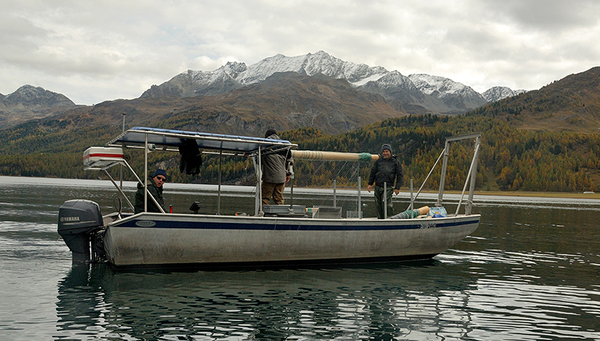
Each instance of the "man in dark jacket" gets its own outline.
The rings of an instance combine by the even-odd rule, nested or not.
[[[367,190],[370,192],[375,184],[374,195],[377,208],[377,214],[379,219],[385,218],[384,203],[384,195],[387,197],[387,217],[393,216],[392,193],[398,194],[403,178],[403,171],[400,163],[392,153],[392,147],[388,144],[383,144],[380,158],[375,162],[371,170]],[[384,182],[386,185],[387,193],[384,193]]]
[[[156,200],[164,212],[163,184],[167,181],[167,174],[165,170],[161,169],[157,169],[152,177],[148,182],[148,189],[149,193],[147,201],[147,212],[162,212],[150,197],[151,194]],[[135,209],[134,213],[144,212],[144,184],[138,183],[137,187],[138,189],[136,193],[135,200]]]
[[[261,161],[262,167],[262,184],[261,188],[262,194],[262,205],[269,205],[271,196],[276,205],[284,205],[283,191],[284,191],[285,184],[289,179],[288,169],[291,156],[289,149],[285,149],[278,152],[263,156]],[[280,138],[274,129],[268,129],[264,138],[280,140]]]

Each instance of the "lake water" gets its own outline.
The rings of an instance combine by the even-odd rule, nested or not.
[[[3,340],[600,340],[600,200],[589,200],[476,196],[474,211],[483,214],[479,229],[448,251],[427,261],[378,264],[228,271],[167,270],[117,271],[103,265],[72,269],[70,252],[56,231],[57,210],[66,199],[87,198],[98,202],[105,213],[116,203],[111,182],[101,181],[0,177],[0,334]],[[166,201],[180,211],[185,211],[194,200],[201,201],[202,210],[216,210],[214,187],[167,184]],[[251,204],[250,192],[237,197],[225,187],[220,208],[225,215],[236,210],[233,204]],[[297,189],[295,201],[305,204],[318,204],[326,200],[316,193]],[[364,208],[367,215],[373,215],[372,198],[364,196]],[[405,209],[408,195],[402,193],[395,207]],[[338,205],[352,206],[341,190]],[[134,186],[126,182],[126,192],[133,194]],[[172,189],[185,189],[186,194],[176,195]],[[418,205],[433,203],[426,199]]]

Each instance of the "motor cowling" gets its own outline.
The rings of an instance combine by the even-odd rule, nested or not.
[[[73,263],[80,263],[90,261],[90,239],[92,234],[103,226],[103,220],[99,205],[95,202],[89,200],[79,199],[65,201],[59,210],[58,225],[58,232],[72,252],[73,259]]]

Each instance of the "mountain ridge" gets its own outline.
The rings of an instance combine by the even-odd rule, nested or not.
[[[263,81],[239,88],[223,94],[210,96],[155,98],[140,98],[129,101],[121,101],[105,104],[105,108],[113,107],[112,111],[126,112],[129,119],[136,120],[130,124],[138,124],[140,118],[154,116],[156,120],[162,117],[159,125],[176,129],[262,136],[267,128],[275,128],[279,131],[308,127],[316,128],[327,134],[336,134],[356,129],[389,118],[407,116],[406,111],[400,111],[393,107],[380,95],[362,92],[350,86],[345,80],[335,79],[324,75],[308,76],[292,72],[283,72],[273,74]]]
[[[252,65],[247,65],[242,62],[229,62],[213,71],[198,71],[188,70],[159,85],[153,85],[140,96],[140,98],[170,96],[219,95],[252,84],[263,81],[269,76],[278,72],[294,72],[311,76],[322,74],[338,79],[345,79],[353,86],[362,91],[381,95],[398,108],[415,108],[413,113],[418,114],[426,113],[439,114],[460,114],[488,103],[483,96],[467,86],[444,77],[427,75],[414,75],[404,76],[398,71],[389,71],[380,66],[371,66],[344,61],[323,51],[290,57],[279,54],[264,59]],[[413,85],[413,79],[419,81],[420,86]],[[499,95],[509,95],[510,91]]]
[[[600,67],[594,67],[586,71],[569,75],[559,80],[553,82],[539,89],[526,92],[513,97],[509,97],[476,109],[468,113],[472,115],[480,115],[503,119],[522,129],[540,131],[556,131],[590,133],[598,133],[600,128]]]
[[[262,82],[275,73],[284,72],[292,72],[312,77],[321,74],[337,79],[344,79],[352,86],[360,91],[381,96],[397,111],[412,114],[461,114],[485,104],[485,100],[469,87],[446,78],[437,76],[427,76],[444,80],[438,84],[450,84],[450,88],[463,88],[469,91],[446,93],[443,87],[429,93],[413,84],[414,75],[405,76],[397,70],[389,71],[380,66],[371,66],[344,61],[323,51],[288,58],[282,54],[276,54],[251,65],[241,62],[229,62],[213,71],[198,71],[188,70],[177,75],[159,85],[153,85],[138,98],[167,99],[202,96],[214,96],[224,94],[254,84]],[[12,94],[4,95],[0,94],[0,129],[11,127],[32,119],[37,119],[60,114],[76,106],[72,101],[65,96],[39,87],[24,85]],[[26,96],[21,96],[25,89],[35,89],[40,95],[31,97],[40,99],[37,103],[23,101]],[[488,97],[497,100],[514,93],[510,89]],[[22,100],[13,100],[19,96]]]
[[[64,112],[70,109],[77,107],[77,105],[64,95],[37,87],[29,85],[23,85],[11,94],[0,96],[0,128],[13,126],[33,119],[37,119]]]

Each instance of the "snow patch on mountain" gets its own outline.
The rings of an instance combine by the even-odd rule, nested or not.
[[[436,76],[425,74],[410,74],[408,77],[419,90],[426,94],[438,97],[443,97],[449,94],[459,94],[469,92],[469,89],[474,92],[471,88],[460,83],[444,77]]]
[[[202,84],[207,84],[219,81],[220,80],[228,79],[232,80],[237,78],[240,74],[247,70],[246,64],[242,62],[228,62],[228,63],[213,71],[208,72],[200,71],[188,71],[192,78],[195,83]]]
[[[385,76],[385,73],[381,74],[375,74],[357,81],[351,83],[353,86],[358,87],[362,86],[370,82],[374,82],[379,80],[380,79]]]
[[[397,71],[389,72],[376,81],[382,88],[400,87],[418,90],[414,83],[407,77],[403,75]]]
[[[517,90],[513,90],[507,87],[501,86],[495,86],[485,91],[482,95],[488,102],[495,102],[501,100],[505,98],[512,97],[526,92],[526,90],[521,89]]]

